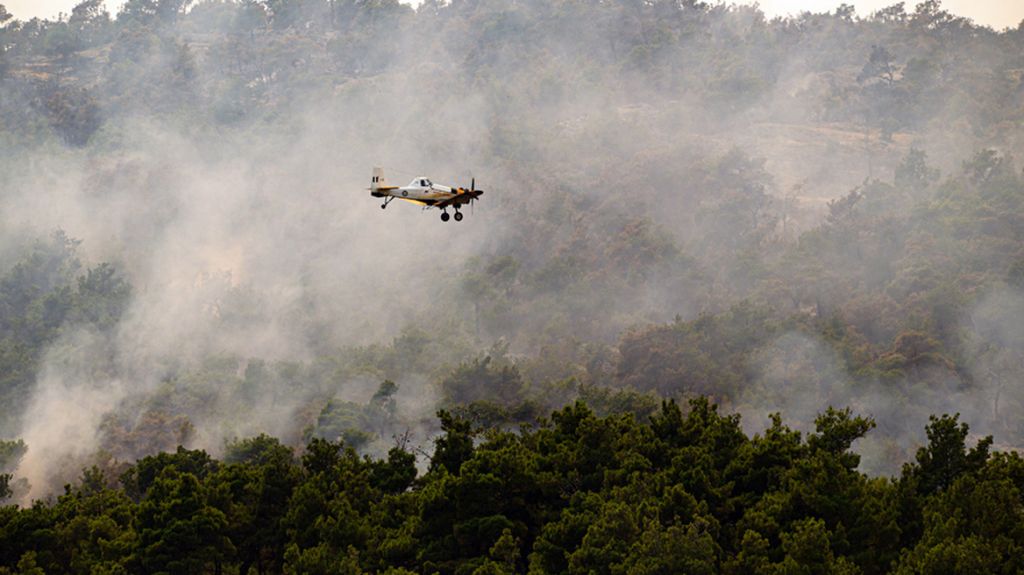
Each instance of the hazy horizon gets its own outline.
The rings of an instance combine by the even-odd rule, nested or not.
[[[959,16],[968,17],[978,24],[989,26],[997,30],[1016,27],[1024,21],[1024,3],[1016,0],[946,0],[942,2],[943,8]],[[758,4],[768,17],[795,15],[805,11],[818,12],[830,12],[843,3],[852,4],[862,18],[877,10],[898,3],[892,0],[862,0],[858,1],[828,0],[765,0],[761,2],[737,2],[737,4]],[[2,3],[14,17],[20,20],[28,20],[36,18],[56,19],[60,13],[67,13],[82,0],[8,0]],[[113,15],[124,2],[120,0],[106,0],[107,7]],[[912,0],[904,3],[908,11],[912,11],[919,2]],[[415,6],[419,4],[420,0],[406,0],[402,2]]]

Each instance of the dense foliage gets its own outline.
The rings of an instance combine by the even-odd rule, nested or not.
[[[555,412],[534,428],[518,431],[482,430],[445,411],[427,473],[417,475],[416,456],[398,444],[382,459],[361,457],[346,443],[313,438],[299,454],[266,435],[232,442],[219,462],[202,451],[183,449],[144,457],[122,473],[117,486],[98,468],[89,469],[58,498],[23,508],[0,509],[0,568],[2,572],[121,573],[520,573],[863,573],[1016,572],[1024,550],[1022,500],[1024,461],[1015,453],[990,453],[991,437],[969,446],[967,426],[949,415],[930,420],[927,443],[896,479],[871,478],[856,470],[859,458],[850,447],[874,426],[874,421],[831,408],[816,419],[815,431],[806,436],[785,426],[777,416],[761,435],[745,436],[736,416],[723,416],[707,399],[698,398],[685,411],[669,400],[645,423],[630,415],[598,416],[581,402]]]

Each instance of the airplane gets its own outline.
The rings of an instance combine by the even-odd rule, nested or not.
[[[447,211],[449,207],[453,208],[455,221],[460,221],[464,218],[459,208],[474,201],[483,194],[483,190],[476,190],[474,177],[469,189],[458,187],[451,187],[433,183],[427,177],[416,177],[406,187],[388,186],[385,181],[383,168],[374,167],[370,190],[371,196],[386,198],[380,208],[385,209],[392,200],[397,199],[424,206],[424,209],[437,208],[441,210],[441,221],[448,222],[451,216]]]

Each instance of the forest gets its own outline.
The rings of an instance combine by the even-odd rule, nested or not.
[[[414,7],[394,0],[128,0],[112,14],[101,0],[86,0],[54,19],[21,21],[0,6],[0,573],[1017,573],[1024,566],[1024,165],[1024,24],[996,31],[948,11],[936,0],[860,14],[847,3],[831,11],[770,19],[756,6],[687,0],[424,0]],[[419,175],[487,190],[463,222],[441,224],[436,213],[399,205],[383,211],[366,190],[375,165],[397,186]]]

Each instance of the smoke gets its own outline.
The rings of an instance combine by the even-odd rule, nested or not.
[[[1010,414],[1019,412],[1024,398],[1015,383],[1024,371],[1021,349],[1024,338],[1020,328],[1024,319],[1024,295],[1013,289],[1000,289],[982,298],[964,318],[970,329],[970,356],[973,362],[969,380],[943,365],[923,365],[911,378],[909,373],[885,378],[852,375],[843,358],[825,341],[801,332],[787,332],[760,349],[754,356],[752,382],[732,407],[741,417],[747,434],[759,433],[770,425],[769,414],[779,412],[786,424],[805,433],[814,432],[814,419],[829,406],[850,407],[855,414],[873,418],[878,426],[856,443],[854,449],[862,455],[861,470],[873,475],[898,473],[902,463],[913,459],[914,452],[926,442],[924,431],[931,415],[960,413],[961,421],[970,424],[973,436],[1019,437],[1020,425]],[[1013,448],[1004,444],[1001,449]]]
[[[231,133],[133,116],[110,124],[101,136],[114,144],[91,151],[46,148],[24,153],[20,163],[13,162],[2,214],[5,241],[58,228],[78,239],[87,262],[115,261],[134,287],[131,302],[110,339],[75,331],[60,338],[45,355],[20,435],[31,446],[17,473],[30,479],[32,497],[44,496],[73,478],[97,451],[119,444],[118,458],[140,457],[161,444],[127,445],[110,438],[155,426],[165,429],[167,449],[177,440],[218,454],[227,439],[264,432],[301,443],[303,422],[315,421],[317,398],[339,397],[364,403],[380,381],[365,377],[279,379],[250,396],[241,395],[247,359],[305,364],[335,349],[378,343],[414,323],[469,320],[444,286],[461,272],[465,259],[500,242],[505,224],[483,205],[457,227],[441,225],[436,216],[402,204],[383,212],[365,190],[373,165],[392,166],[464,186],[476,162],[461,131],[444,132],[438,122],[470,127],[482,124],[474,95],[450,101],[428,114],[426,101],[410,102],[409,91],[396,89],[347,95],[317,105],[309,95],[280,123]],[[214,390],[192,409],[156,416],[161,393],[186,394],[187,379],[210,358],[222,357],[231,365],[200,384]],[[417,424],[437,403],[423,376],[412,372],[399,382],[399,411]],[[503,191],[495,174],[476,170],[477,182],[495,196]],[[428,134],[436,149],[425,149],[401,134]],[[411,176],[389,171],[388,177],[403,186]],[[428,159],[444,152],[444,163]],[[416,81],[398,77],[397,86]],[[373,125],[388,117],[386,127]]]
[[[1015,417],[1024,406],[1024,388],[1020,384],[1024,375],[1024,293],[1019,289],[1007,286],[992,290],[979,300],[969,313],[969,338],[968,348],[973,359],[970,372],[977,387],[977,417],[986,424],[980,432],[994,434],[998,441],[1001,436],[1019,437],[1023,430],[1019,418]]]
[[[129,386],[121,380],[105,378],[102,374],[109,366],[102,360],[108,357],[109,344],[101,335],[84,331],[76,331],[60,339],[48,352],[38,377],[36,387],[24,416],[24,423],[21,436],[29,447],[17,470],[18,475],[28,480],[30,488],[29,498],[56,492],[67,481],[77,476],[93,457],[98,444],[100,424],[104,415],[114,409],[129,390]]]
[[[756,8],[718,5],[661,18],[601,3],[593,21],[573,18],[544,3],[481,4],[470,9],[454,4],[352,23],[352,30],[319,34],[319,20],[283,31],[237,31],[241,18],[224,18],[224,29],[183,16],[180,31],[119,36],[104,60],[86,66],[105,80],[91,87],[103,105],[103,126],[81,150],[50,141],[19,144],[2,163],[4,174],[0,234],[2,248],[58,228],[81,240],[84,260],[114,262],[133,286],[131,303],[110,335],[69,328],[44,357],[21,434],[30,447],[19,472],[31,480],[34,496],[46,495],[102,449],[127,460],[178,442],[217,453],[229,439],[265,432],[298,444],[330,400],[366,405],[384,377],[397,380],[396,420],[379,428],[377,449],[407,428],[426,442],[438,398],[437,374],[501,337],[526,356],[563,341],[613,343],[626,327],[721,310],[755,292],[763,276],[751,253],[777,258],[799,233],[820,223],[828,202],[868,179],[888,176],[912,145],[925,141],[941,166],[956,166],[980,140],[968,130],[948,130],[941,114],[917,127],[919,141],[898,130],[888,139],[866,121],[856,76],[878,37],[854,37],[849,26],[811,17],[804,23],[827,31],[799,37],[781,49]],[[982,394],[942,370],[923,377],[932,387],[902,391],[907,383],[856,379],[828,344],[804,333],[786,332],[756,353],[753,386],[736,402],[750,430],[763,429],[765,410],[779,410],[803,430],[826,405],[850,405],[880,421],[872,437],[893,437],[893,443],[864,448],[868,468],[917,443],[929,412],[991,413],[987,396],[999,392],[998,422],[1015,408],[1013,355],[987,343],[1015,325],[987,319],[1004,303],[982,304],[972,316],[979,327],[973,376]],[[467,185],[472,177],[486,193],[464,222],[441,224],[436,213],[396,202],[383,212],[365,189],[375,165],[397,186],[421,174],[443,184]],[[428,329],[426,352],[400,337],[410,325]],[[672,28],[665,35],[643,28],[647,19]]]

